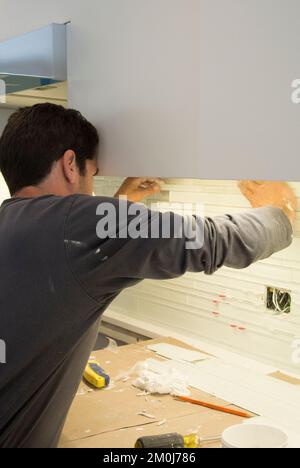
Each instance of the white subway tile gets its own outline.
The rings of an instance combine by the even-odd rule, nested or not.
[[[293,336],[300,336],[300,183],[291,183],[292,187],[295,191],[299,200],[294,242],[291,247],[262,262],[243,270],[235,270],[224,268],[212,276],[188,273],[184,277],[166,282],[152,281],[145,281],[121,294],[113,304],[113,308],[121,311],[124,316],[132,316],[165,326],[170,332],[183,330],[192,337],[223,345],[227,349],[239,352],[243,355],[260,359],[266,363],[300,373],[300,369],[291,363],[291,349]],[[167,212],[170,208],[170,203],[204,203],[206,216],[216,216],[228,213],[235,214],[249,208],[249,204],[241,195],[235,181],[206,181],[192,180],[186,185],[177,184],[171,179],[164,187],[161,195],[150,198],[149,203],[153,201],[157,203],[157,209]],[[272,286],[290,290],[292,294],[292,314],[282,317],[274,317],[267,311],[265,298],[266,286]],[[96,180],[96,193],[112,196],[122,182],[122,178],[110,178],[101,177]],[[213,301],[220,299],[218,295],[226,295],[217,306]],[[247,330],[232,329],[235,324]],[[217,310],[220,314],[218,317],[212,313]],[[182,214],[182,207],[179,206],[177,211]]]

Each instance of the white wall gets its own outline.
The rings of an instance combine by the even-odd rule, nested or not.
[[[125,292],[114,302],[106,315],[108,319],[110,312],[117,312],[124,320],[125,325],[129,318],[134,319],[163,328],[168,336],[177,333],[194,339],[202,340],[214,345],[220,345],[228,350],[235,351],[242,355],[258,359],[278,368],[284,368],[300,375],[300,366],[293,365],[291,360],[293,339],[300,338],[300,211],[298,211],[296,227],[296,235],[293,245],[288,249],[243,271],[238,271],[224,268],[211,277],[200,274],[188,274],[179,279],[168,281],[145,281],[136,287]],[[235,182],[197,181],[194,186],[168,186],[166,191],[161,195],[161,199],[173,202],[204,202],[206,215],[214,216],[219,214],[239,212],[249,207],[247,201],[240,195]],[[274,317],[265,309],[265,286],[271,286],[292,290],[292,313],[283,317]],[[100,179],[97,183],[97,194],[113,195],[121,179]],[[215,316],[216,307],[213,301],[218,299],[219,294],[227,296],[219,307],[220,317]],[[296,192],[300,203],[300,183],[292,184]],[[231,325],[246,329],[239,330]]]
[[[1,173],[0,174],[0,205],[6,199],[10,198],[10,196],[7,185],[6,184]]]
[[[9,117],[13,111],[14,110],[4,109],[0,109],[0,135],[1,135]],[[0,203],[1,205],[2,201],[10,197],[10,195],[6,184],[0,172]]]

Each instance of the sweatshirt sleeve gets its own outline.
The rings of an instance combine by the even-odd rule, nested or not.
[[[272,207],[264,207],[266,208],[253,209],[241,214],[233,216],[228,215],[205,220],[205,239],[203,249],[205,268],[204,270],[206,274],[212,274],[217,270],[223,266],[238,269],[243,269],[260,260],[265,259],[278,252],[286,248],[292,243],[293,233],[291,224],[287,217],[281,209]]]
[[[141,237],[124,236],[124,231],[136,218],[132,216],[123,219],[120,215],[120,205],[118,200],[98,197],[76,196],[66,223],[65,243],[68,261],[73,273],[89,295],[99,300],[106,295],[114,295],[144,279],[166,280],[178,277],[188,272],[203,272],[209,276],[224,266],[237,269],[245,268],[252,264],[288,247],[292,241],[292,226],[282,210],[271,207],[253,209],[234,216],[228,215],[212,218],[190,217],[189,222],[201,232],[201,241],[197,248],[187,248],[191,239],[182,234],[178,226],[182,225],[184,218],[173,213],[163,213],[150,211],[145,208],[139,218]],[[116,226],[108,236],[99,239],[97,227],[103,218],[98,212],[104,213],[103,204],[113,205],[116,213]],[[163,227],[171,220],[171,227],[177,226],[169,236],[163,235]],[[159,227],[159,233],[154,236],[150,235],[154,224]],[[132,204],[125,205],[129,211]]]

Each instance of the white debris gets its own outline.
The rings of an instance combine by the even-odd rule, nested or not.
[[[110,338],[108,338],[109,342],[108,346],[104,349],[107,351],[110,351],[116,354],[119,352],[118,345],[116,341]]]
[[[115,388],[116,386],[116,384],[112,381],[111,381],[108,387],[104,388],[104,391],[109,391]]]
[[[154,420],[157,419],[155,416],[150,414],[145,411],[141,411],[143,412],[138,413],[138,416],[142,416],[146,418]]]
[[[156,425],[158,426],[162,426],[166,424],[167,422],[167,420],[165,419],[161,421]]]
[[[138,397],[142,397],[150,395],[150,393],[145,391],[142,392],[135,395]]]
[[[164,375],[155,373],[149,370],[147,363],[144,363],[139,373],[138,377],[133,384],[134,386],[151,394],[160,394],[164,395],[169,394],[176,396],[186,396],[190,395],[190,391],[188,389],[187,381],[184,376],[180,374],[174,369],[168,370]]]

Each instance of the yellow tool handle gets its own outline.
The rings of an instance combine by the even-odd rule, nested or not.
[[[88,363],[85,370],[84,374],[84,378],[88,383],[96,388],[100,389],[108,386],[110,382],[110,378],[109,377],[96,361],[91,359]]]

